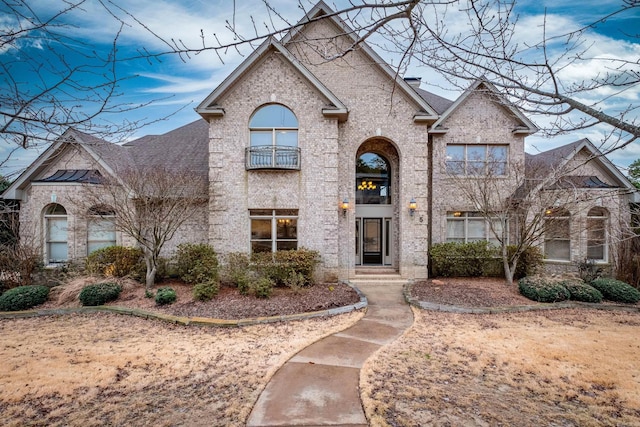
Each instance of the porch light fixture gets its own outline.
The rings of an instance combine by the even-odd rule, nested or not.
[[[341,207],[343,212],[343,216],[346,217],[347,212],[349,208],[349,202],[348,198],[344,198],[342,202]]]
[[[410,216],[412,216],[413,217],[415,212],[417,208],[417,203],[415,199],[413,198],[412,198],[409,203],[409,210]]]

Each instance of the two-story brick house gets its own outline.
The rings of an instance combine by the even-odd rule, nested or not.
[[[592,157],[598,150],[586,141],[568,146],[548,157],[524,155],[524,138],[537,130],[532,122],[504,99],[488,81],[477,81],[454,102],[419,89],[420,79],[402,79],[365,43],[340,58],[327,59],[352,42],[352,31],[337,17],[313,20],[331,11],[323,1],[315,6],[296,28],[281,40],[267,39],[196,108],[202,119],[160,136],[148,136],[120,146],[71,130],[45,152],[5,191],[4,198],[20,200],[22,230],[30,229],[40,238],[47,263],[84,258],[93,248],[115,243],[130,244],[130,239],[110,228],[108,219],[98,215],[90,223],[85,212],[78,212],[74,197],[97,174],[114,175],[124,165],[173,164],[198,172],[209,183],[208,206],[197,218],[185,225],[165,249],[168,255],[181,241],[209,242],[219,253],[269,251],[303,247],[319,251],[322,261],[320,270],[325,279],[353,277],[360,266],[379,266],[393,269],[408,279],[428,276],[428,252],[432,243],[491,239],[485,220],[474,215],[475,207],[464,197],[452,175],[477,179],[478,168],[497,167],[502,185],[514,193],[520,185],[513,168],[524,169],[526,163],[547,160],[549,171],[560,162],[590,161],[575,172],[576,190],[606,192],[606,198],[595,198],[592,214],[568,217],[575,231],[585,227],[585,221],[605,221],[608,230],[602,235],[588,237],[579,231],[562,240],[558,236],[546,240],[554,259],[562,265],[587,256],[586,240],[597,241],[600,249],[590,250],[605,262],[611,262],[612,224],[628,222],[629,182],[605,157]]]

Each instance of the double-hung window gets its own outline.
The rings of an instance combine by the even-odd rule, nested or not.
[[[87,254],[90,254],[95,251],[102,248],[116,245],[115,214],[113,210],[107,207],[94,207],[89,210],[89,217],[87,227]]]
[[[456,242],[465,243],[477,241],[487,241],[498,246],[499,242],[495,235],[501,236],[503,227],[500,218],[491,218],[489,221],[481,212],[463,212],[458,211],[447,213],[447,242]]]
[[[449,144],[446,148],[446,172],[451,175],[468,176],[503,176],[507,175],[508,145],[502,145],[464,144]]]
[[[298,209],[250,209],[251,231],[251,244],[252,252],[273,252],[281,250],[288,250],[297,249],[297,231]]]
[[[46,249],[46,259],[49,264],[65,263],[68,259],[68,245],[67,236],[68,226],[66,209],[61,204],[51,204],[45,208],[44,214],[46,241],[45,245]]]
[[[546,210],[545,215],[546,215],[544,227],[544,250],[545,258],[550,260],[565,261],[569,261],[571,257],[570,226],[571,219],[570,214],[565,208],[551,208]]]
[[[607,250],[607,211],[603,208],[596,207],[589,210],[587,214],[587,258],[595,261],[606,262],[608,257]]]

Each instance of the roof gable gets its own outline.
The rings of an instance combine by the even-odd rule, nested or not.
[[[348,113],[348,109],[340,99],[334,94],[290,53],[281,43],[271,37],[266,40],[255,50],[208,96],[196,108],[196,112],[205,118],[213,116],[222,116],[225,114],[223,106],[218,104],[218,100],[256,64],[267,55],[275,51],[281,54],[283,59],[286,61],[296,70],[322,95],[328,100],[329,104],[323,108],[322,112],[325,116],[336,117],[340,120],[346,120]]]
[[[485,79],[478,79],[455,101],[449,107],[431,127],[430,133],[447,133],[447,128],[443,125],[449,117],[462,105],[466,102],[471,95],[479,91],[486,90],[491,96],[495,98],[502,107],[521,124],[511,131],[516,134],[533,134],[539,129],[517,108],[506,99],[495,87],[495,86]]]
[[[392,69],[366,42],[358,43],[359,50],[365,54],[371,61],[372,65],[376,67],[402,91],[419,109],[414,116],[414,121],[418,122],[433,123],[438,117],[438,112],[403,79],[396,70]],[[305,25],[322,19],[326,19],[333,23],[339,30],[340,35],[348,38],[355,42],[356,40],[356,32],[345,23],[334,10],[329,7],[325,2],[321,0],[311,9],[307,13],[299,22],[295,24],[287,34],[281,39],[281,43],[285,46],[304,31]]]

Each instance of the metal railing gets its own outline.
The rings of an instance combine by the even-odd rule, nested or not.
[[[277,169],[300,170],[300,148],[296,147],[280,146],[260,146],[246,147],[245,152],[246,170],[265,169]]]

